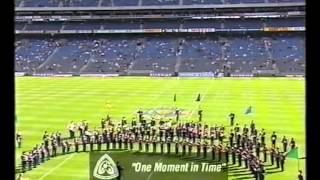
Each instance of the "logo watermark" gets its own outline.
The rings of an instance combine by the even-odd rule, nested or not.
[[[104,180],[108,180],[113,179],[119,176],[119,172],[116,164],[113,160],[109,155],[105,153],[105,154],[100,157],[96,163],[92,172],[92,177],[97,179]]]

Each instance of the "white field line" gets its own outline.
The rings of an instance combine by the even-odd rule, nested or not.
[[[53,168],[39,178],[38,180],[42,180],[43,179],[49,175],[58,168],[62,166],[63,164],[74,156],[74,154],[71,155],[67,158],[65,159]]]
[[[147,178],[147,180],[151,180],[150,179],[154,173],[154,170],[152,173],[151,172]],[[157,162],[161,162],[163,158],[162,158],[157,161]]]

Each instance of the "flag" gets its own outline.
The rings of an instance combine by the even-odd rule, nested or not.
[[[252,113],[252,108],[253,107],[249,106],[246,111],[245,114],[246,115],[247,115],[251,113]]]
[[[174,94],[174,96],[173,101],[176,102],[176,94]]]
[[[299,159],[298,152],[298,147],[295,148],[290,150],[286,155],[288,158]]]
[[[199,93],[196,100],[196,101],[200,101],[201,99],[201,95]]]

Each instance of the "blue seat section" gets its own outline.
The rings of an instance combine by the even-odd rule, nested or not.
[[[140,29],[140,22],[138,21],[103,21],[105,22],[101,22],[101,23],[103,27],[103,28],[107,30],[108,29]]]
[[[98,6],[99,0],[73,0],[71,1],[70,2],[70,6],[73,7],[93,7]]]
[[[91,22],[67,22],[65,25],[64,30],[99,30],[101,27],[101,23],[99,22],[95,22],[89,21]]]
[[[211,4],[222,4],[222,1],[220,0],[184,0],[183,3],[185,5],[195,5],[208,4],[206,5]]]
[[[58,7],[60,1],[58,0],[24,0],[24,7]]]
[[[100,0],[15,0],[15,6],[18,6],[22,3],[24,7],[57,7],[61,4],[64,7],[94,7],[99,5]],[[264,0],[209,0],[182,0],[183,5],[199,5],[222,4],[224,3],[229,4],[242,4],[261,3],[265,3],[268,1]],[[143,6],[153,6],[174,5],[179,5],[181,0],[141,0]],[[115,6],[139,6],[139,0],[113,0]],[[268,0],[269,3],[286,3],[305,2],[305,0]],[[101,0],[101,6],[112,6],[111,0]]]
[[[301,38],[293,37],[287,38],[289,37],[279,37],[276,39],[272,39],[271,41],[270,50],[274,59],[277,59],[278,61],[287,60],[303,60],[305,57],[305,42]]]
[[[300,2],[305,2],[305,0],[269,0],[270,3],[287,3]]]
[[[240,4],[241,2],[241,0],[224,0],[228,3],[233,4]]]
[[[17,68],[21,71],[33,71],[47,59],[53,52],[56,49],[57,45],[55,40],[51,39],[27,39],[29,40],[23,39],[25,40],[17,40],[16,43],[15,58],[16,68]]]
[[[88,62],[92,51],[93,45],[92,41],[81,37],[80,37],[76,39],[70,39],[66,41],[62,39],[61,42],[61,48],[59,48],[55,54],[53,54],[49,62],[44,66],[39,70],[43,72],[54,70],[56,72],[61,73],[59,72],[69,73],[76,72],[80,70],[80,68]]]
[[[103,0],[101,4],[101,6],[112,6],[111,0]]]
[[[142,0],[142,5],[147,6],[154,5],[158,6],[165,5],[179,5],[179,0]]]
[[[189,34],[181,35],[177,34],[173,35],[165,34],[158,35],[152,34],[142,34],[103,35],[91,36],[77,35],[48,38],[28,38],[16,39],[15,48],[16,71],[34,72],[75,73],[123,73],[132,70],[145,70],[157,72],[174,72],[178,66],[179,72],[222,72],[226,68],[235,73],[250,73],[254,70],[276,70],[282,73],[304,73],[305,67],[305,39],[303,33],[285,33],[269,34],[253,33],[229,34]]]
[[[270,19],[266,20],[266,26],[269,27],[303,27],[305,26],[305,22],[304,18],[293,18],[281,19],[277,18],[275,19]]]
[[[15,26],[15,30],[22,30],[26,24],[26,23],[19,22],[17,23],[16,21]]]
[[[139,2],[139,0],[114,0],[114,6],[137,6]]]
[[[100,73],[107,72],[121,72],[128,68],[135,57],[136,39],[127,38],[122,36],[117,37],[110,37],[107,39],[98,39],[93,41],[94,45],[92,52],[91,61],[88,66],[84,72],[96,72]]]
[[[241,37],[237,37],[233,38],[225,43],[225,59],[228,60],[248,60],[246,59],[255,60],[264,60],[268,59],[268,55],[266,47],[264,41],[261,39],[252,38],[249,36],[243,36]]]
[[[238,29],[259,29],[263,27],[262,21],[259,19],[247,19],[243,20],[237,19],[226,19],[224,22],[224,24],[225,28],[229,29],[233,28]]]
[[[181,23],[179,22],[181,21],[175,20],[177,21],[172,20],[174,21],[149,21],[145,20],[142,25],[144,26],[141,26],[145,29],[167,29],[165,28],[177,29],[179,28]]]
[[[241,0],[242,3],[265,3],[265,0]]]
[[[62,22],[49,22],[51,23],[43,22],[32,22],[31,24],[27,24],[25,30],[60,30],[62,26]]]
[[[206,19],[204,20],[187,20],[183,22],[183,28],[221,28],[221,21],[212,19]]]

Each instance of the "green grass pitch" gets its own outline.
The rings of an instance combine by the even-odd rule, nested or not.
[[[269,78],[249,78],[197,79],[171,78],[142,78],[138,77],[100,78],[85,78],[81,77],[65,78],[59,78],[17,77],[16,82],[16,112],[18,119],[16,126],[23,134],[23,144],[21,149],[16,149],[16,162],[20,164],[20,155],[23,150],[29,150],[36,144],[40,144],[43,133],[46,130],[50,132],[57,131],[67,134],[66,126],[71,121],[87,120],[91,129],[95,126],[99,127],[101,118],[106,116],[106,101],[112,105],[110,112],[111,117],[119,119],[124,116],[130,119],[136,116],[137,108],[145,109],[167,107],[177,107],[195,112],[199,106],[195,100],[199,92],[202,96],[201,107],[203,111],[203,121],[212,125],[229,125],[228,114],[233,111],[236,115],[236,122],[241,125],[245,124],[249,125],[251,120],[254,120],[258,129],[265,128],[267,132],[267,143],[271,143],[269,139],[272,131],[276,131],[279,138],[278,144],[281,148],[280,140],[284,134],[289,138],[294,137],[299,148],[299,157],[305,157],[305,79]],[[89,178],[88,157],[87,152],[57,157],[26,173],[25,177],[34,180],[81,180],[85,180]],[[287,158],[284,171],[265,175],[268,180],[292,180],[297,179],[298,164],[297,160]],[[250,104],[253,108],[253,114],[249,116],[243,114]],[[305,160],[300,160],[300,168],[305,172]],[[197,113],[194,113],[186,120],[197,120]],[[173,94],[177,94],[177,100],[174,105]],[[230,175],[230,179],[242,177]]]

